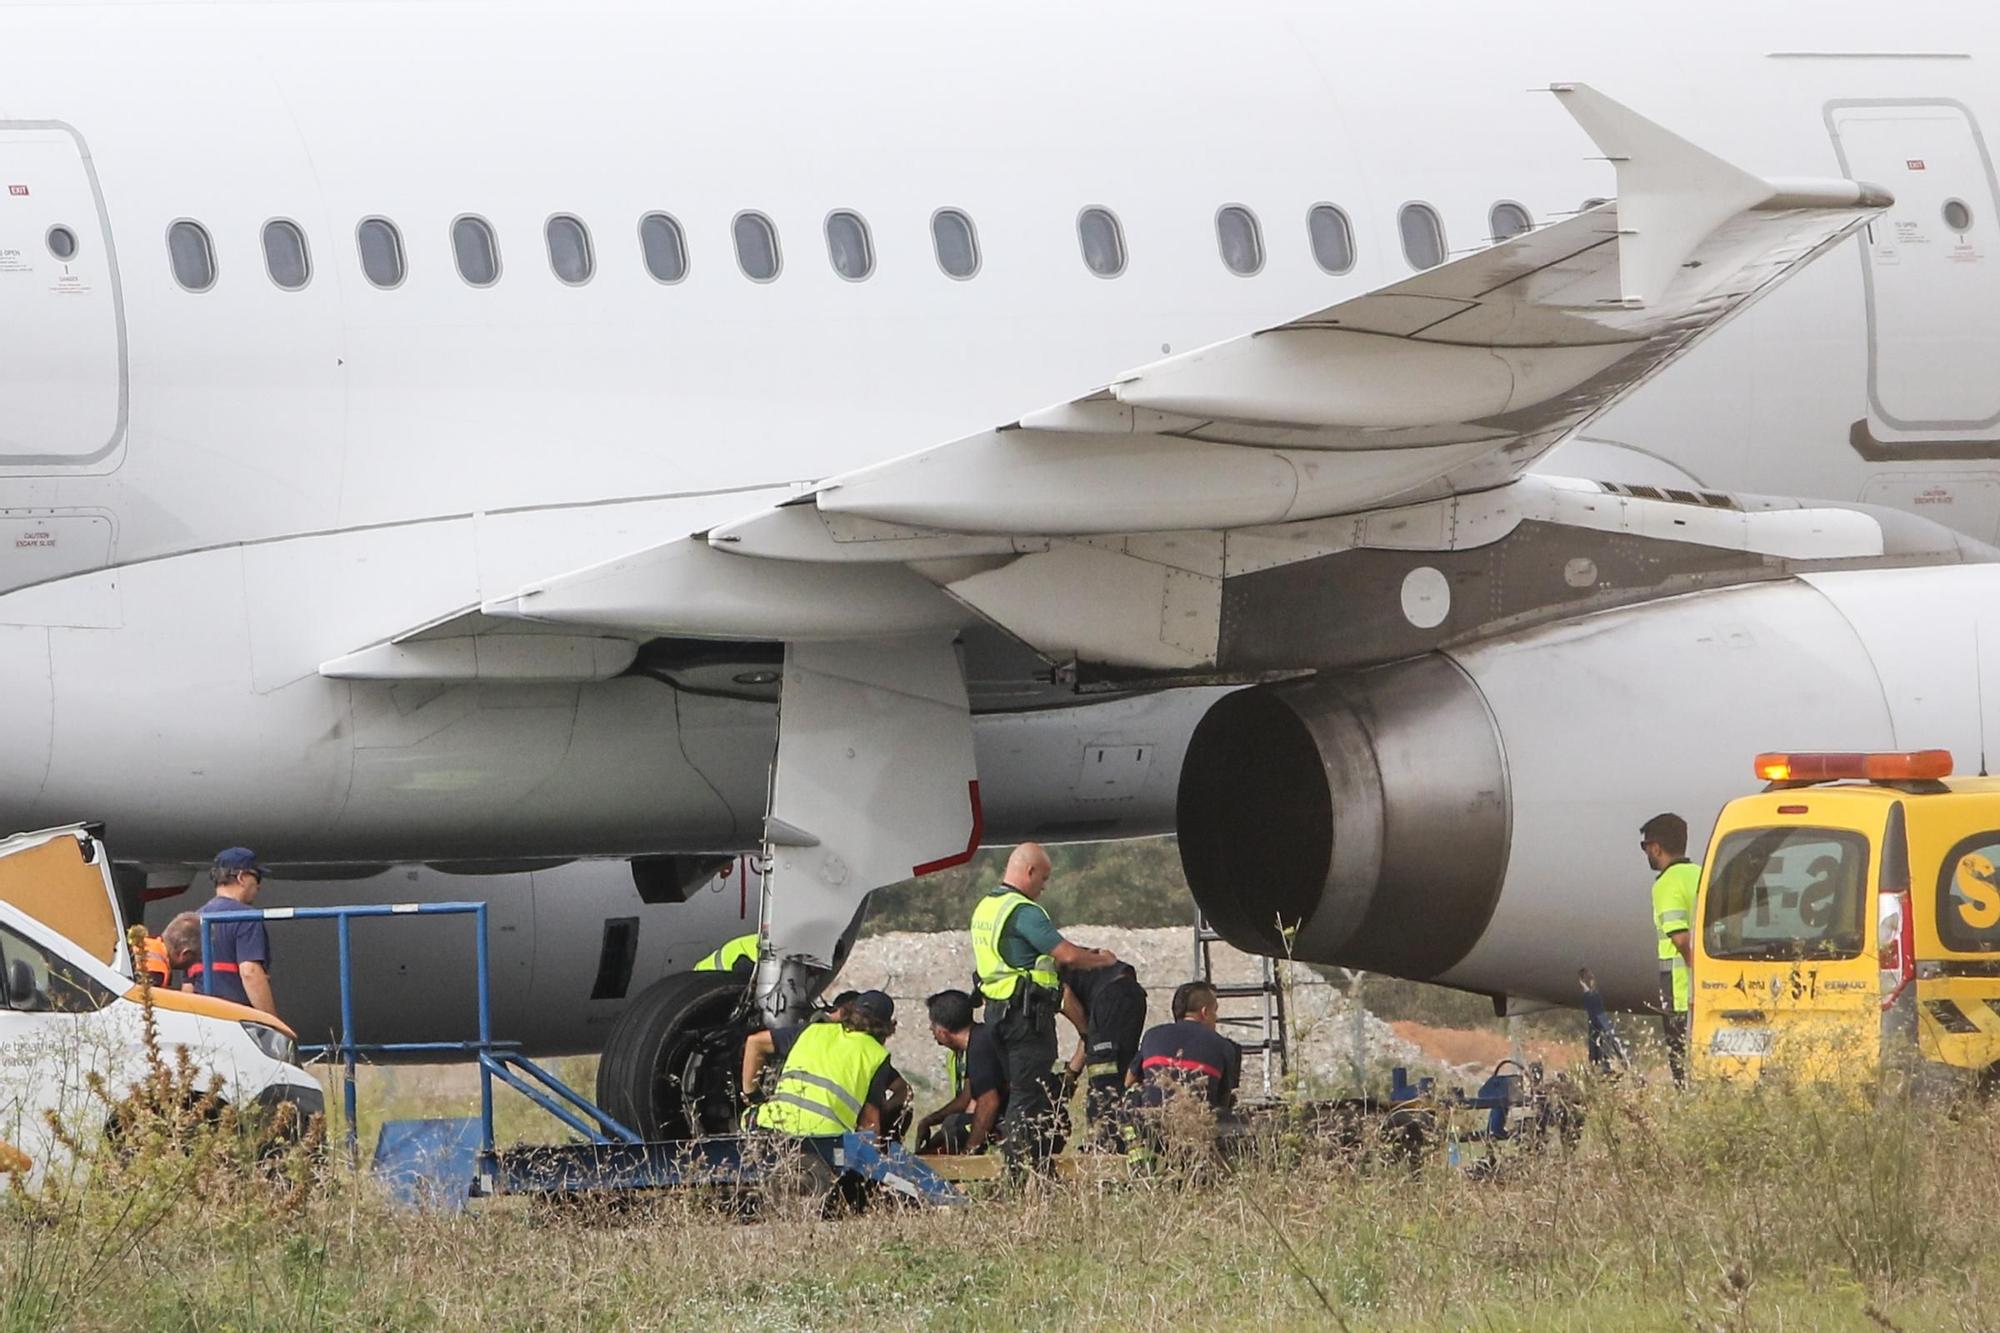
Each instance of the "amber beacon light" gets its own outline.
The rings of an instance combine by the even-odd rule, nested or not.
[[[1952,755],[1945,749],[1899,752],[1846,752],[1762,753],[1753,762],[1756,775],[1767,782],[1815,782],[1851,779],[1879,782],[1939,780],[1950,776],[1953,770]]]

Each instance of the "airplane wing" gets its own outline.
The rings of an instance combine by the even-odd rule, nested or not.
[[[1199,671],[1220,659],[1223,583],[1244,573],[1370,544],[1328,522],[1346,516],[1460,514],[1454,500],[1509,487],[1538,457],[1892,202],[1879,188],[1849,180],[1761,179],[1695,146],[1581,83],[1550,89],[1616,167],[1618,199],[1293,321],[1155,362],[1089,394],[979,434],[826,480],[801,496],[743,519],[528,586],[454,622],[326,664],[321,671],[350,678],[468,677],[471,672],[586,678],[615,668],[627,649],[593,636],[812,641],[942,632],[986,619],[1057,662],[1078,655],[1143,671]],[[573,636],[532,644],[494,633],[494,625],[525,622]],[[1562,504],[1540,495],[1497,506],[1513,518]],[[1725,519],[1717,539],[1741,546]]]
[[[977,435],[824,481],[809,497],[819,513],[963,534],[1079,535],[1236,527],[1307,519],[1502,483],[1891,202],[1881,190],[1849,180],[1763,180],[1709,154],[1582,84],[1552,90],[1617,167],[1619,199],[1294,321],[1156,362],[1086,396]],[[797,557],[795,521],[764,514],[717,530],[710,540],[737,553]]]

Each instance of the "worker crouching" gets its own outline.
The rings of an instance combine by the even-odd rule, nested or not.
[[[1220,1124],[1233,1116],[1241,1066],[1241,1047],[1220,1032],[1219,997],[1211,984],[1195,980],[1177,988],[1170,1006],[1174,1021],[1148,1029],[1126,1074],[1128,1100],[1122,1132],[1128,1155],[1141,1163],[1152,1163],[1164,1156],[1177,1173],[1195,1173],[1203,1161],[1213,1158]]]
[[[759,1034],[746,1049],[743,1079],[745,1094],[754,1094],[761,1061],[754,1055],[781,1050],[785,1061],[770,1095],[756,1108],[751,1125],[763,1136],[772,1155],[771,1196],[820,1207],[827,1201],[836,1177],[827,1156],[808,1141],[854,1132],[878,1137],[890,1117],[907,1099],[907,1088],[890,1062],[885,1040],[895,1031],[894,1002],[884,991],[872,990],[857,995],[835,1020]]]

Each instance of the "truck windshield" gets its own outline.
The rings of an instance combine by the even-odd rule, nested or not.
[[[1807,826],[1741,830],[1725,835],[1716,853],[1703,908],[1703,946],[1709,956],[1719,958],[1779,960],[1856,957],[1863,949],[1869,846],[1862,834]]]

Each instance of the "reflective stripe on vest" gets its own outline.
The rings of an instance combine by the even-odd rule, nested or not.
[[[1651,904],[1656,927],[1657,957],[1663,963],[1681,957],[1670,937],[1674,931],[1691,931],[1694,905],[1699,881],[1699,869],[1691,861],[1680,861],[1660,871],[1652,887]]]
[[[740,960],[747,959],[753,963],[759,960],[758,936],[755,932],[730,940],[693,966],[695,971],[732,971]]]
[[[966,1053],[959,1051],[953,1051],[948,1053],[948,1070],[951,1099],[956,1100],[966,1087]]]
[[[870,1085],[889,1055],[883,1043],[866,1033],[848,1031],[835,1022],[813,1023],[800,1034],[788,1056],[772,1095],[757,1115],[757,1128],[804,1136],[837,1134],[856,1129]]]
[[[1000,950],[1000,943],[1007,923],[1014,911],[1025,905],[1032,905],[1032,900],[1015,890],[1006,889],[982,898],[972,914],[970,929],[976,975],[981,993],[990,1000],[1004,1001],[1013,998],[1019,980],[1024,977],[1051,991],[1059,990],[1060,984],[1052,959],[1046,955],[1039,956],[1031,967],[1014,967],[1006,962]]]
[[[154,978],[152,985],[164,987],[170,978],[171,970],[165,941],[159,936],[146,936],[142,947],[141,970]]]

